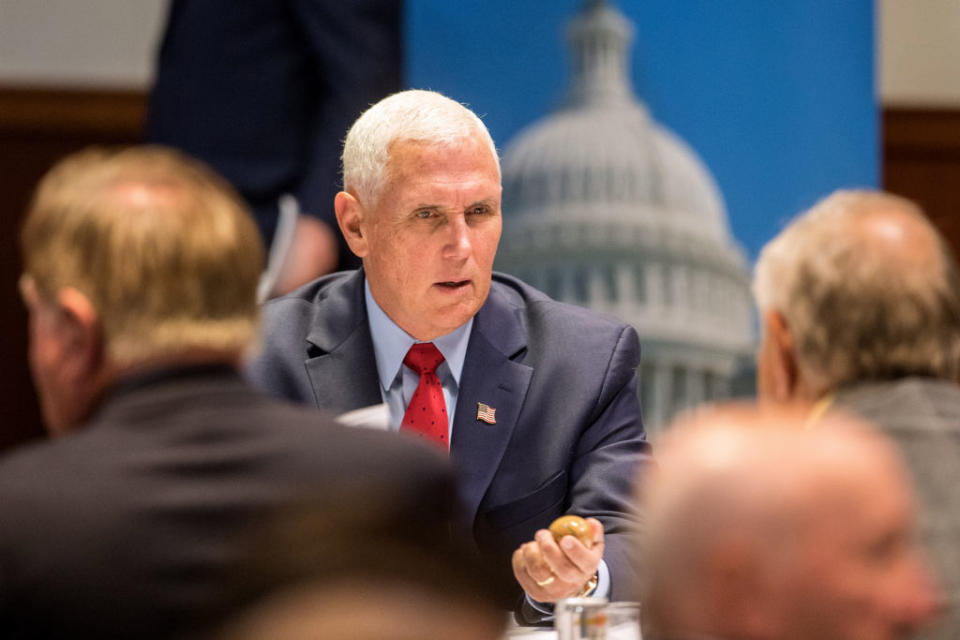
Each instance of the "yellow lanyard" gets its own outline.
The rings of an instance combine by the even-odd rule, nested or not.
[[[835,397],[835,393],[828,393],[820,398],[813,406],[804,424],[804,429],[811,429],[820,421],[829,410],[834,401]]]

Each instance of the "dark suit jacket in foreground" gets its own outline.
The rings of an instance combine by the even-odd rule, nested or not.
[[[638,403],[636,372],[641,355],[636,331],[619,321],[557,302],[512,277],[495,273],[490,295],[474,319],[460,384],[450,447],[469,524],[479,546],[509,570],[509,553],[558,516],[567,513],[599,518],[606,530],[605,560],[612,574],[612,599],[631,599],[634,576],[631,549],[635,518],[632,512],[632,489],[641,463],[649,456]],[[266,308],[263,353],[249,371],[256,385],[276,395],[340,412],[382,402],[364,298],[363,270],[326,276],[283,298],[269,302]],[[478,402],[496,408],[496,425],[490,425],[476,419]]]
[[[960,386],[951,381],[932,378],[910,377],[899,380],[858,384],[841,391],[836,395],[835,406],[855,413],[871,421],[896,441],[909,466],[920,505],[919,529],[921,538],[947,598],[947,610],[943,619],[917,636],[926,640],[955,640],[960,637]]]
[[[325,415],[280,403],[251,389],[232,368],[210,366],[154,372],[120,383],[87,426],[64,437],[25,448],[0,459],[0,638],[177,638],[206,627],[256,593],[256,577],[235,590],[235,572],[246,565],[247,531],[268,521],[270,514],[296,496],[306,498],[366,483],[388,492],[415,512],[438,513],[456,502],[452,473],[443,458],[402,437],[333,425]]]

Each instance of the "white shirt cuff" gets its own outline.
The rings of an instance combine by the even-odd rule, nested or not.
[[[602,559],[598,567],[598,581],[597,586],[591,595],[594,597],[609,597],[611,586],[611,579],[609,569]]]

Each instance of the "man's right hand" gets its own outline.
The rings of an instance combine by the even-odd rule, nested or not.
[[[587,520],[593,534],[592,544],[589,548],[574,536],[564,536],[558,543],[547,529],[538,530],[533,541],[525,543],[514,552],[512,559],[514,576],[530,598],[538,602],[551,603],[560,599],[577,595],[595,574],[603,557],[604,545],[603,525],[593,517]]]

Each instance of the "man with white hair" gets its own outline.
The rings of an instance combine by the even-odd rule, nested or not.
[[[645,519],[643,546],[644,585],[641,596],[646,637],[675,639],[714,638],[718,640],[890,640],[909,637],[937,614],[940,601],[936,586],[912,535],[913,501],[906,473],[897,451],[885,437],[848,418],[834,417],[823,429],[803,430],[804,416],[786,411],[758,411],[744,407],[713,410],[672,428],[658,450],[658,467],[642,488]]]
[[[865,191],[840,191],[828,197],[792,223],[763,249],[756,268],[754,290],[764,331],[758,358],[758,389],[761,400],[774,403],[812,405],[811,423],[834,407],[853,411],[879,425],[902,446],[921,498],[921,532],[951,602],[952,614],[925,638],[957,638],[960,634],[960,548],[956,543],[960,532],[960,397],[960,279],[955,261],[942,238],[915,204],[894,195]]]
[[[648,452],[637,399],[636,374],[641,350],[635,330],[622,322],[556,302],[514,278],[491,271],[501,231],[501,175],[496,149],[484,124],[471,110],[433,91],[406,91],[386,98],[366,111],[348,132],[343,151],[344,190],[337,195],[335,205],[339,226],[353,252],[362,258],[363,269],[324,278],[267,306],[263,352],[250,369],[254,381],[274,394],[342,412],[386,402],[392,428],[416,433],[449,451],[458,472],[467,525],[481,550],[505,568],[509,566],[527,596],[520,617],[529,621],[549,612],[549,602],[582,593],[624,598],[633,574],[626,534],[635,522],[630,508],[632,479]],[[557,544],[544,528],[565,512],[588,517],[593,535],[586,545],[570,536]]]

